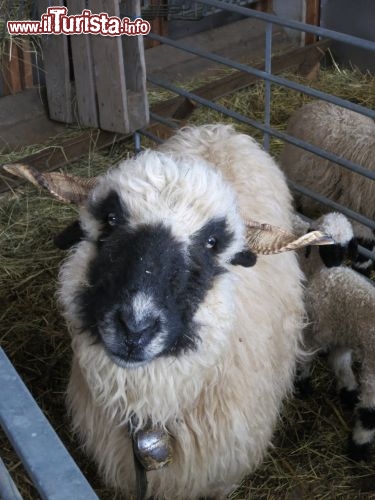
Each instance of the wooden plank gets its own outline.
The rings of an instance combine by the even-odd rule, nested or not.
[[[121,133],[128,133],[130,129],[128,114],[127,96],[123,53],[121,37],[116,36],[114,37],[94,35],[90,38],[91,44],[95,75],[95,80],[98,105],[100,127],[105,130]],[[119,6],[119,2],[115,0],[88,0],[88,6],[93,13],[98,13],[105,12],[110,16],[120,16]]]
[[[20,64],[20,60],[17,45],[10,40],[5,41],[5,49],[3,52],[2,61],[1,65],[4,85],[4,95],[14,94],[22,90],[22,85]]]
[[[306,23],[318,26],[320,25],[320,0],[306,0]],[[311,33],[305,33],[305,46],[317,42],[317,36]]]
[[[49,112],[50,118],[60,122],[71,123],[74,121],[72,103],[72,90],[68,46],[68,39],[66,35],[42,35],[42,46]],[[38,7],[39,17],[46,12],[51,3],[50,0],[38,0]],[[53,6],[64,6],[64,0],[53,0]]]
[[[95,83],[93,59],[91,51],[91,39],[94,35],[81,34],[70,36],[70,40],[74,73],[75,88],[77,103],[77,108],[78,120],[81,125],[88,127],[99,128],[99,120],[97,108]],[[76,15],[81,14],[86,7],[86,0],[67,0],[68,15]]]
[[[128,92],[128,102],[129,124],[130,130],[134,131],[147,125],[149,121],[149,114],[146,81],[146,69],[144,53],[144,37],[140,35],[138,36],[122,36],[123,51],[124,55],[126,80],[126,84]],[[125,17],[132,19],[136,17],[141,17],[140,0],[127,0]]]
[[[33,72],[32,67],[31,46],[29,40],[26,38],[22,38],[19,43],[21,44],[18,49],[21,65],[20,63],[21,74],[22,88],[25,89],[33,87]]]
[[[45,149],[43,151],[27,156],[17,162],[29,164],[42,171],[46,171],[55,170],[67,166],[81,157],[89,155],[93,151],[99,150],[112,145],[125,139],[127,137],[112,133],[97,130],[93,131],[86,131],[76,138],[64,140],[60,143]],[[3,172],[0,167],[0,194],[20,185],[23,181]]]

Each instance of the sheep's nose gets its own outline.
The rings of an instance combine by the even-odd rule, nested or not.
[[[146,332],[156,331],[159,323],[159,318],[152,315],[147,315],[140,318],[135,318],[133,314],[125,310],[121,310],[118,314],[118,319],[120,323],[130,335],[140,335]]]

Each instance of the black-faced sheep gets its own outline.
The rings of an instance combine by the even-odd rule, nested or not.
[[[132,447],[133,435],[150,428],[168,437],[172,457],[164,456],[167,467],[147,472],[148,487],[147,495],[155,498],[176,499],[225,496],[261,462],[269,445],[283,399],[292,386],[304,314],[301,270],[293,253],[259,257],[255,266],[255,254],[293,248],[290,236],[280,232],[274,241],[268,226],[245,223],[243,217],[291,229],[291,197],[282,173],[270,156],[249,137],[235,132],[228,126],[217,125],[183,129],[158,151],[147,151],[123,163],[86,187],[82,180],[61,174],[41,174],[25,169],[30,181],[44,186],[59,199],[82,203],[77,240],[60,272],[60,300],[72,338],[73,362],[67,397],[74,428],[88,452],[96,461],[106,483],[130,496],[135,494],[136,473]]]
[[[296,111],[289,120],[287,132],[291,135],[348,160],[358,164],[370,170],[375,172],[375,121],[370,118],[327,102],[317,100],[305,105]],[[371,219],[375,219],[375,181],[365,177],[340,166],[335,163],[286,142],[280,158],[280,163],[288,178],[303,186],[319,193]],[[318,202],[306,196],[295,193],[296,208],[307,216],[314,217],[330,210]],[[354,232],[359,243],[370,250],[375,252],[375,240],[374,231],[360,223],[353,221]],[[373,262],[364,256],[358,255],[353,267],[364,274],[369,274],[373,266]]]
[[[356,422],[349,441],[349,454],[354,459],[369,459],[370,449],[375,433],[375,324],[374,320],[375,306],[375,286],[355,271],[341,264],[346,253],[354,244],[352,225],[342,214],[330,213],[313,222],[309,228],[319,229],[331,235],[336,244],[329,247],[322,247],[318,250],[314,248],[307,252],[301,252],[300,258],[308,279],[305,292],[306,308],[310,323],[304,335],[306,349],[312,353],[322,351],[329,353],[329,362],[336,376],[341,399],[344,403],[354,405],[358,399],[356,410]],[[306,388],[314,355],[311,354],[301,366],[298,385]],[[352,369],[352,356],[360,362],[359,387]]]

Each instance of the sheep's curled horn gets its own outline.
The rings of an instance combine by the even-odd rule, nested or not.
[[[276,226],[245,219],[246,229],[246,240],[250,250],[256,254],[265,255],[274,254],[294,250],[311,245],[326,245],[335,243],[331,237],[320,231],[313,231],[299,237]],[[67,174],[52,172],[40,172],[33,167],[25,164],[16,163],[14,164],[2,165],[4,170],[18,177],[24,178],[36,186],[46,189],[49,193],[61,202],[79,204],[83,204],[87,198],[91,190],[96,186],[97,178],[83,178]]]

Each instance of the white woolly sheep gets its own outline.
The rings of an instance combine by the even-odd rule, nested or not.
[[[305,292],[306,309],[310,323],[304,335],[306,349],[312,353],[321,351],[329,353],[329,362],[336,376],[341,399],[344,404],[353,405],[358,401],[356,409],[356,422],[350,437],[348,451],[351,458],[368,460],[370,456],[370,449],[375,433],[375,324],[374,320],[375,304],[375,286],[355,271],[341,264],[347,250],[354,244],[352,225],[342,214],[330,213],[313,222],[311,227],[329,233],[337,244],[332,246],[313,249],[300,257],[307,276],[307,284]],[[298,386],[309,388],[308,380],[313,359],[313,354],[306,358],[299,375]],[[352,354],[361,365],[359,375],[359,388],[352,369]]]
[[[375,172],[375,121],[370,118],[360,114],[320,100],[316,100],[303,106],[292,115],[289,121],[287,130],[289,134],[362,166]],[[288,178],[341,204],[371,219],[375,219],[375,181],[355,173],[332,162],[286,142],[280,158],[280,164]],[[296,206],[297,210],[310,217],[315,217],[329,210],[318,202],[306,196],[295,192]],[[375,242],[374,231],[358,222],[353,222],[354,232],[360,244],[371,250],[375,251]],[[369,274],[373,266],[373,262],[365,257],[358,255],[353,267],[364,274]]]
[[[23,172],[31,181],[45,187],[60,200],[81,202],[80,228],[72,227],[75,244],[60,272],[60,299],[72,338],[73,362],[67,397],[74,428],[88,452],[97,463],[106,483],[129,496],[136,494],[136,474],[131,441],[151,430],[151,437],[164,442],[169,438],[168,450],[159,462],[169,462],[167,467],[147,472],[147,496],[168,499],[223,497],[261,462],[270,443],[282,402],[292,387],[304,314],[301,270],[293,253],[258,257],[256,266],[254,252],[271,252],[273,245],[268,226],[245,223],[242,216],[291,229],[291,198],[283,174],[271,158],[254,140],[223,124],[183,129],[157,151],[147,151],[122,163],[102,177],[92,181],[88,190],[83,180],[62,174],[43,174],[27,169]],[[261,232],[268,235],[262,244]],[[138,459],[146,459],[138,449]]]

